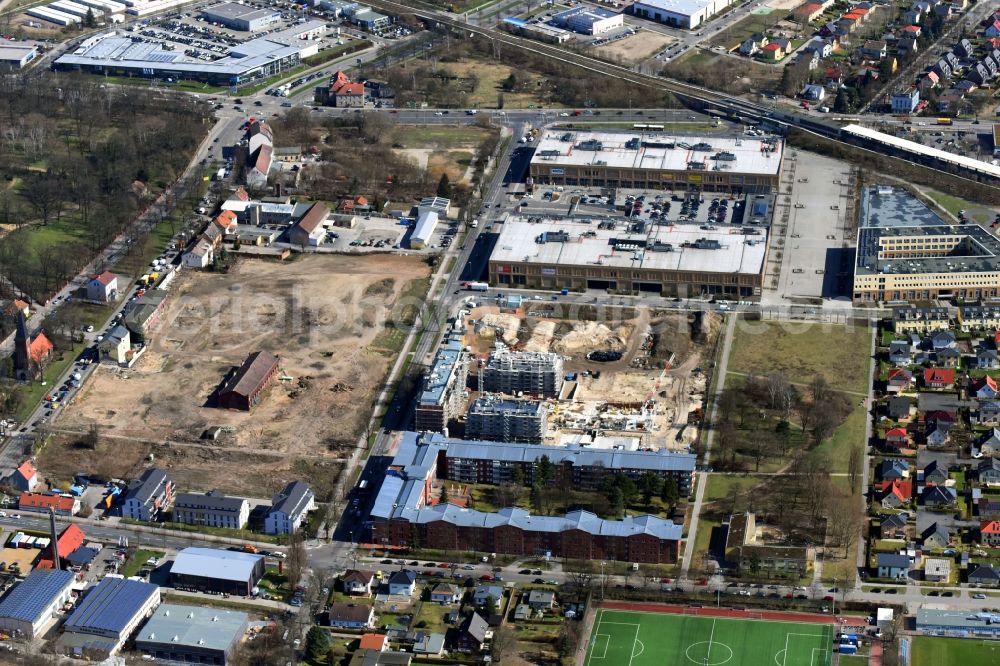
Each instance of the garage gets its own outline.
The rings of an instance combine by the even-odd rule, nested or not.
[[[656,282],[633,282],[632,290],[638,292],[662,294],[662,283]]]
[[[587,279],[587,289],[602,290],[613,290],[617,289],[617,281],[613,280],[603,280]]]

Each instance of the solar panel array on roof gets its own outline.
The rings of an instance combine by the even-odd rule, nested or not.
[[[57,570],[35,570],[22,582],[13,589],[0,604],[0,618],[7,618],[29,622],[34,622],[47,610],[51,603],[71,585],[74,577],[72,572]]]
[[[159,587],[153,584],[120,578],[105,577],[96,587],[90,589],[76,609],[70,616],[64,625],[64,631],[105,636],[118,636],[149,601],[151,597],[159,594]]]

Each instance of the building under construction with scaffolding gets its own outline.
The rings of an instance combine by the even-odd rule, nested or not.
[[[550,397],[558,397],[563,384],[563,358],[556,353],[544,352],[511,351],[505,348],[500,348],[493,352],[480,371],[479,391],[515,395],[519,394]]]
[[[504,442],[540,443],[546,435],[550,408],[545,402],[502,398],[497,396],[487,395],[480,397],[472,403],[467,414],[466,437],[472,439],[480,439]]]
[[[449,421],[458,417],[464,405],[469,359],[460,337],[451,337],[438,351],[431,368],[424,379],[423,385],[416,401],[415,420],[417,430],[422,431],[444,432]]]

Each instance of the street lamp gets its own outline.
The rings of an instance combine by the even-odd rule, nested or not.
[[[605,593],[605,568],[606,562],[602,560],[601,565],[601,598],[603,601]]]

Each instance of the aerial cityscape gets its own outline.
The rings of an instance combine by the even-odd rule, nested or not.
[[[132,663],[306,666],[987,666],[1000,660],[1000,4],[959,0],[313,0],[0,0],[0,652],[0,664]]]

